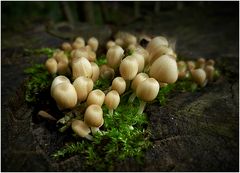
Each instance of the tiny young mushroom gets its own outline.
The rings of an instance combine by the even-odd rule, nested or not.
[[[151,77],[155,78],[158,82],[167,83],[173,83],[177,81],[178,77],[178,70],[176,61],[173,59],[172,59],[170,55],[163,55],[154,61],[150,68],[149,75]]]
[[[106,48],[107,50],[112,47],[116,45],[117,44],[113,41],[111,40],[106,43]]]
[[[138,85],[148,78],[150,77],[145,73],[139,73],[133,80],[131,84],[131,88],[133,91],[133,92],[129,98],[128,102],[129,101],[131,103],[133,102],[136,96],[136,90]]]
[[[99,43],[97,39],[94,37],[93,37],[89,38],[89,40],[87,42],[87,44],[91,47],[94,52],[96,52],[98,48]]]
[[[126,89],[126,81],[121,77],[116,77],[112,82],[111,88],[112,90],[116,90],[119,94],[120,95],[124,93]]]
[[[136,93],[137,96],[140,100],[140,106],[138,112],[138,114],[142,114],[145,108],[146,102],[152,101],[153,100],[157,97],[159,90],[160,87],[158,81],[153,78],[147,78],[137,86]]]
[[[206,73],[202,68],[198,68],[198,69],[191,70],[191,74],[192,78],[194,81],[195,82],[202,87],[204,87],[207,83]]]
[[[214,66],[215,65],[215,61],[212,59],[210,59],[206,61],[206,65],[209,65]]]
[[[45,62],[45,66],[47,70],[50,74],[56,74],[57,72],[57,62],[54,58],[50,58],[46,60],[48,61]]]
[[[206,65],[208,66],[205,66],[204,70],[206,73],[206,77],[208,80],[209,81],[213,81],[215,68],[211,65]]]
[[[124,55],[124,50],[119,46],[114,46],[110,48],[109,48],[106,55],[107,61],[107,65],[115,70],[118,68],[122,60],[122,58]]]
[[[73,120],[71,125],[72,129],[74,132],[75,133],[79,136],[87,139],[92,141],[93,139],[93,138],[90,134],[91,131],[89,127],[81,120]]]
[[[93,105],[88,106],[85,112],[84,117],[84,121],[90,128],[91,126],[92,133],[94,134],[99,131],[99,129],[103,124],[103,112],[101,106],[95,104],[91,104]]]
[[[62,42],[61,48],[65,51],[71,51],[72,49],[72,47],[70,43],[66,42],[64,42],[63,44]]]
[[[89,78],[83,76],[79,76],[81,77],[76,78],[73,83],[73,85],[77,93],[77,98],[79,102],[85,101],[86,100],[88,95],[93,88],[93,81]]]
[[[100,67],[100,77],[103,79],[113,79],[115,74],[114,69],[110,67],[105,64],[101,66]]]
[[[187,61],[187,64],[188,70],[192,70],[196,68],[196,63],[193,61]]]
[[[202,58],[198,58],[196,64],[196,68],[200,68],[204,69],[206,61],[205,59],[201,57]]]
[[[60,61],[57,65],[57,73],[60,75],[70,74],[71,72],[70,71],[70,67],[69,69],[68,64],[63,61]]]
[[[54,87],[61,83],[65,82],[70,83],[70,80],[66,77],[61,75],[56,77],[55,77],[53,81],[52,80],[51,89],[51,96],[54,88]]]
[[[90,78],[92,75],[92,71],[93,73],[91,63],[89,62],[87,58],[83,57],[79,58],[73,59],[72,64],[72,75],[73,79],[75,79],[80,76],[82,76]]]
[[[110,93],[109,91],[105,97],[104,103],[105,103],[109,110],[109,114],[112,115],[113,115],[113,110],[117,108],[120,102],[120,97],[118,92],[114,90],[111,90]]]
[[[75,89],[71,83],[66,82],[62,82],[54,87],[52,92],[52,96],[56,102],[59,109],[62,110],[70,108],[73,108],[77,103],[77,93]]]
[[[181,79],[185,78],[187,74],[187,63],[186,65],[185,61],[179,61],[177,62],[178,72],[178,78]]]
[[[98,89],[94,89],[96,90],[91,91],[88,96],[87,101],[86,100],[87,105],[98,104],[96,105],[102,106],[102,105],[104,102],[105,96],[104,92]]]

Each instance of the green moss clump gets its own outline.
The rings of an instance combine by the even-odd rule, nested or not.
[[[119,161],[132,157],[141,163],[140,161],[143,156],[144,152],[151,144],[149,140],[150,132],[146,128],[148,120],[145,114],[137,114],[139,103],[138,99],[132,104],[126,104],[127,99],[123,97],[119,106],[114,112],[113,116],[109,116],[107,108],[103,105],[104,117],[104,124],[101,128],[102,133],[95,133],[93,141],[82,140],[76,143],[71,144],[59,150],[52,155],[55,159],[60,158],[75,154],[81,154],[85,161],[83,165],[86,165],[86,170],[101,171],[114,171],[114,164],[119,163]],[[127,98],[127,95],[123,96]]]
[[[26,82],[25,87],[26,87],[25,94],[25,100],[29,103],[36,103],[38,100],[38,95],[43,91],[50,87],[54,76],[48,73],[43,64],[35,64],[35,65],[31,67],[24,70],[24,73],[29,75],[30,77],[28,81]]]
[[[39,55],[44,54],[42,55],[47,55],[49,58],[53,56],[54,52],[58,49],[50,48],[41,48],[39,49],[24,49],[24,53],[28,55],[28,54],[35,55]]]

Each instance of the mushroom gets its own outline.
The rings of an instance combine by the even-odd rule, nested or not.
[[[87,43],[92,49],[95,53],[96,52],[98,48],[99,43],[97,39],[95,37],[91,37],[91,39],[90,37]]]
[[[77,37],[72,45],[73,49],[77,49],[85,46],[85,42],[84,38],[80,37]]]
[[[206,77],[209,81],[213,81],[214,76],[214,72],[215,68],[211,65],[206,65],[208,66],[205,66],[204,70],[206,73]]]
[[[120,46],[124,46],[124,42],[123,39],[119,38],[115,39],[115,41],[116,45]]]
[[[185,62],[186,61],[179,61],[177,62],[178,72],[178,78],[181,79],[185,78],[187,74],[187,66]]]
[[[107,50],[112,47],[116,45],[117,44],[113,41],[111,40],[107,42],[106,45]]]
[[[61,46],[64,51],[71,51],[72,49],[72,47],[70,43],[66,42],[62,43],[62,46]]]
[[[75,79],[80,76],[84,76],[90,78],[92,75],[92,71],[93,73],[91,63],[89,62],[87,58],[83,57],[79,58],[73,59],[72,64],[72,75],[73,79]]]
[[[158,47],[150,52],[149,53],[150,64],[151,64],[159,57],[163,55],[171,55],[171,59],[172,58],[176,60],[176,55],[172,49],[166,46],[161,46],[159,47]]]
[[[87,49],[84,47],[80,47],[82,48],[76,49],[71,51],[71,57],[72,59],[79,58],[83,57],[88,58],[89,55]]]
[[[214,66],[215,65],[215,61],[213,59],[209,59],[208,61],[207,59],[206,65],[209,65]]]
[[[204,87],[207,83],[206,77],[206,73],[202,68],[198,68],[198,69],[191,70],[192,79],[199,85],[202,87]]]
[[[156,36],[158,37],[154,37],[148,44],[146,48],[146,50],[150,53],[157,49],[157,48],[161,46],[165,46],[168,47],[168,42],[166,38],[162,36]]]
[[[138,64],[138,73],[143,71],[145,64],[145,60],[144,56],[136,52],[135,52],[130,56],[133,56],[136,60]]]
[[[138,74],[137,74],[135,78],[133,80],[131,84],[131,88],[133,91],[133,92],[129,98],[128,102],[129,101],[131,103],[133,102],[136,96],[136,90],[138,85],[148,78],[150,77],[145,73],[140,73]]]
[[[127,56],[127,57],[123,59],[120,65],[119,70],[122,77],[126,80],[131,80],[137,75],[138,69],[138,63],[136,59],[132,56]]]
[[[109,114],[112,115],[113,115],[113,110],[117,108],[120,102],[120,97],[117,91],[113,90],[110,91],[110,93],[109,91],[105,97],[104,103],[105,103],[109,110]]]
[[[93,81],[94,82],[98,80],[100,74],[100,70],[97,64],[93,62],[89,63],[91,64],[92,70],[92,77],[91,78]]]
[[[102,105],[104,102],[105,96],[104,92],[98,89],[94,89],[96,90],[91,91],[88,96],[87,101],[86,100],[87,105],[98,104],[96,105],[102,106]]]
[[[114,69],[111,68],[105,64],[101,66],[100,67],[100,77],[103,79],[113,79],[115,74]]]
[[[147,50],[146,50],[142,47],[141,46],[137,46],[135,50],[134,49],[134,53],[137,53],[143,56],[144,58],[145,65],[146,65],[150,62],[149,58],[149,54]]]
[[[107,65],[115,70],[116,69],[118,68],[121,62],[123,56],[124,50],[119,46],[114,46],[109,49],[108,50],[106,55],[107,61]]]
[[[89,135],[91,131],[89,127],[81,120],[73,120],[71,125],[72,129],[74,132],[75,133],[79,136],[87,139],[92,141],[93,139],[94,138],[90,135]]]
[[[160,87],[158,81],[156,79],[152,78],[147,78],[137,86],[136,93],[137,96],[140,100],[140,106],[138,112],[138,114],[142,114],[145,108],[146,102],[152,101],[153,100],[157,97],[159,90]]]
[[[151,65],[149,73],[149,76],[154,78],[159,81],[157,82],[168,83],[172,83],[176,82],[176,81],[178,77],[178,70],[176,61],[173,59],[168,55],[164,55],[155,60],[153,64]]]
[[[63,62],[67,64],[69,63],[68,58],[64,53],[63,51],[58,51],[60,52],[55,53],[53,57],[58,63],[61,62]]]
[[[61,110],[65,109],[72,108],[77,104],[77,93],[75,89],[71,83],[66,82],[62,82],[54,87],[52,92],[52,96],[56,102],[58,106],[59,109]]]
[[[194,61],[187,61],[187,64],[188,70],[192,70],[196,68],[196,65]]]
[[[57,85],[64,82],[70,83],[70,80],[66,77],[61,75],[56,77],[55,77],[53,81],[52,80],[51,89],[51,96],[53,91],[53,90],[55,87]]]
[[[196,68],[203,68],[204,69],[206,61],[205,59],[201,57],[202,58],[198,58],[196,64]]]
[[[84,117],[84,121],[90,128],[91,126],[92,133],[95,134],[103,124],[103,112],[101,106],[95,104],[91,104],[93,105],[88,106],[85,112]]]
[[[126,84],[125,80],[121,77],[116,77],[112,82],[111,88],[112,90],[116,90],[119,94],[120,95],[124,93],[126,89]]]
[[[88,95],[93,88],[93,81],[90,79],[86,77],[82,76],[81,76],[77,78],[76,78],[73,83],[73,85],[77,93],[77,98],[79,102],[85,101],[86,100]]]
[[[63,75],[68,74],[66,73],[70,73],[70,67],[69,69],[68,64],[63,61],[60,61],[57,65],[57,70],[58,74]]]
[[[50,58],[46,60],[48,61],[45,62],[45,66],[47,70],[50,74],[56,74],[57,72],[57,62],[54,58]]]

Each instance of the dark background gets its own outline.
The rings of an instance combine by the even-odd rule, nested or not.
[[[216,62],[216,66],[221,72],[221,77],[216,83],[210,84],[199,92],[193,93],[182,93],[173,96],[164,108],[157,105],[150,106],[146,108],[150,121],[150,127],[153,133],[152,139],[155,146],[147,151],[142,166],[137,165],[135,161],[130,159],[118,164],[116,171],[228,171],[239,171],[239,2],[161,2],[56,2],[1,2],[1,122],[1,137],[2,171],[82,171],[81,159],[78,155],[59,162],[51,160],[46,152],[54,142],[61,139],[61,135],[48,131],[43,124],[36,125],[31,121],[32,109],[24,102],[23,83],[27,76],[23,73],[24,69],[36,63],[43,63],[47,57],[43,55],[32,55],[26,54],[25,49],[36,49],[48,47],[57,48],[66,40],[70,41],[79,35],[86,39],[91,36],[97,37],[103,48],[106,41],[111,38],[117,31],[122,30],[138,34],[144,33],[152,36],[163,35],[169,39],[176,41],[176,51],[178,55],[190,59],[196,59],[201,56],[208,59],[212,57]]]

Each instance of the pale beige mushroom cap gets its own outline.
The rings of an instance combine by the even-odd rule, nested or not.
[[[120,97],[118,92],[114,90],[110,91],[105,97],[105,101],[104,102],[109,109],[116,109],[118,106],[120,102]]]
[[[55,77],[53,81],[52,80],[51,89],[51,94],[52,96],[52,92],[55,86],[61,83],[65,82],[70,83],[70,80],[66,77],[62,75],[58,75],[60,76]]]
[[[143,81],[143,82],[139,84],[136,90],[136,93],[137,97],[146,102],[154,100],[157,96],[159,91],[159,85],[158,81],[153,78],[147,78],[147,79]]]
[[[50,58],[46,60],[48,61],[45,62],[45,66],[47,70],[50,74],[54,74],[57,73],[57,62],[54,58]]]
[[[148,78],[150,77],[145,73],[141,73],[137,74],[137,75],[133,80],[131,84],[131,88],[135,91],[136,91],[137,86],[141,83]]]
[[[168,55],[164,55],[155,60],[153,64],[151,65],[149,73],[149,76],[154,78],[160,82],[165,83],[172,83],[176,82],[176,81],[178,77],[178,70],[176,61],[173,59]]]
[[[84,117],[84,121],[88,126],[93,127],[100,127],[102,125],[103,121],[103,113],[102,108],[98,105],[94,104],[89,106],[88,106],[85,112]]]
[[[167,48],[169,44],[168,43],[167,39],[165,37],[161,36],[156,36],[158,37],[154,37],[148,44],[146,48],[146,50],[150,53],[154,51],[156,49],[161,46],[166,46]]]
[[[121,62],[124,52],[124,51],[121,47],[116,45],[117,46],[114,46],[108,49],[106,56],[107,60],[107,65],[112,68],[114,69],[118,68]]]
[[[124,93],[126,89],[126,81],[121,77],[116,77],[112,82],[112,88],[110,89],[115,90],[120,94],[118,95],[120,95]]]
[[[124,58],[121,63],[119,69],[121,76],[126,80],[131,80],[137,75],[138,69],[138,64],[136,59],[132,56],[127,56],[129,57]]]
[[[79,58],[73,59],[72,64],[72,73],[73,79],[75,79],[80,76],[82,76],[90,78],[92,75],[92,68],[91,64],[88,60],[87,58],[83,57]]]
[[[191,70],[192,79],[197,83],[197,84],[201,86],[204,85],[206,78],[206,72],[201,68],[197,68],[199,69]]]
[[[90,37],[87,43],[92,49],[95,53],[96,52],[98,48],[99,43],[97,39],[95,37],[91,37],[91,39]]]
[[[86,137],[91,131],[89,127],[81,120],[74,120],[71,125],[72,129],[78,136],[82,137]]]
[[[75,89],[72,84],[67,82],[64,82],[59,84],[54,87],[52,92],[52,96],[61,110],[63,109],[72,108],[77,104],[77,94]]]
[[[96,105],[102,106],[102,105],[104,102],[105,96],[104,92],[98,89],[94,89],[96,90],[91,91],[88,96],[87,101],[86,100],[87,105],[98,104]]]
[[[89,93],[93,88],[93,81],[90,79],[86,77],[82,76],[81,76],[74,80],[73,85],[77,93],[78,101],[81,102],[86,100]]]

